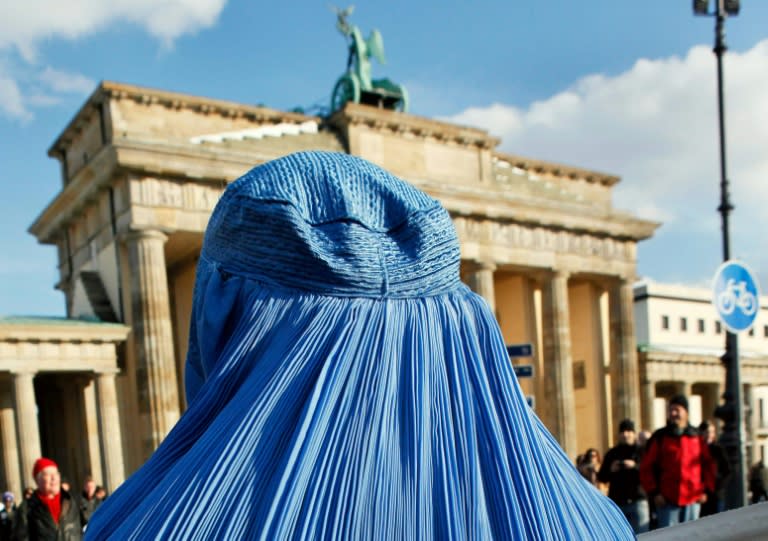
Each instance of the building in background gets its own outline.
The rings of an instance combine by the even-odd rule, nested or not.
[[[713,413],[724,391],[725,373],[720,357],[724,352],[725,330],[712,303],[713,292],[709,289],[656,283],[645,281],[636,284],[634,289],[636,333],[638,344],[643,410],[642,427],[652,430],[665,425],[667,400],[675,394],[684,393],[689,397],[691,423],[697,425],[703,420],[714,420]],[[742,395],[745,403],[746,457],[748,464],[768,458],[768,297],[762,296],[760,300],[760,311],[751,330],[739,334],[739,353],[741,365]]]
[[[42,323],[15,320],[0,328],[0,384],[12,390],[0,413],[3,446],[0,482],[17,492],[31,481],[31,463],[40,452],[55,459],[76,484],[86,472],[102,477],[110,490],[141,465],[157,447],[185,409],[183,378],[195,268],[208,218],[227,184],[257,164],[300,150],[348,151],[378,164],[440,200],[452,215],[461,245],[462,278],[490,303],[508,343],[532,343],[534,377],[520,381],[524,392],[534,397],[537,413],[572,458],[588,447],[608,448],[618,419],[641,417],[640,387],[633,319],[633,285],[636,274],[637,243],[650,237],[658,225],[612,208],[611,195],[617,176],[497,152],[498,140],[484,131],[350,102],[326,118],[107,82],[97,87],[48,152],[61,163],[62,189],[29,229],[40,242],[58,247],[59,288],[65,296],[68,320],[59,324],[68,333],[50,334]],[[91,342],[104,349],[101,364],[84,362],[92,352]]]

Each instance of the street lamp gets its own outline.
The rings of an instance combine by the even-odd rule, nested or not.
[[[720,442],[725,449],[733,474],[726,490],[726,508],[731,509],[745,506],[746,501],[745,482],[744,432],[743,425],[743,408],[737,334],[726,331],[725,352],[721,358],[726,370],[726,389],[724,395],[725,403],[715,410],[715,415],[724,421]],[[724,23],[727,17],[737,15],[740,7],[739,0],[715,0],[715,12],[709,12],[709,0],[693,0],[693,10],[695,15],[716,16],[714,52],[717,58],[717,73],[721,177],[719,210],[722,221],[722,233],[723,261],[730,260],[729,214],[734,209],[730,202],[726,167],[726,145],[724,113],[724,96],[722,58],[726,50]]]

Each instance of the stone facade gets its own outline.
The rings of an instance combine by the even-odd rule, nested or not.
[[[440,200],[452,215],[461,242],[462,276],[495,310],[507,343],[533,343],[535,377],[520,382],[524,392],[534,397],[537,411],[571,457],[588,446],[605,447],[610,444],[615,419],[640,416],[640,396],[631,305],[638,242],[651,236],[658,225],[612,209],[611,189],[620,179],[610,175],[496,152],[499,140],[480,130],[351,103],[327,119],[113,83],[101,83],[48,152],[62,163],[62,190],[29,229],[41,242],[59,246],[59,288],[66,294],[69,317],[95,316],[120,321],[131,329],[116,387],[126,472],[134,471],[160,442],[186,406],[182,385],[195,265],[208,218],[226,184],[259,163],[302,149],[349,152],[379,164]]]

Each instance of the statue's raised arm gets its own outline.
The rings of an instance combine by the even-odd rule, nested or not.
[[[335,6],[329,5],[330,9],[337,15],[337,20],[336,27],[343,35],[348,36],[352,33],[352,28],[348,23],[347,19],[354,11],[354,5],[351,5],[344,9],[343,10]]]

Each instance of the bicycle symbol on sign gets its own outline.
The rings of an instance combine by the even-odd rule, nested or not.
[[[717,306],[719,311],[725,315],[730,315],[738,307],[741,312],[746,316],[750,316],[756,313],[757,307],[757,300],[755,296],[752,292],[747,290],[747,285],[746,281],[741,281],[737,284],[734,279],[728,279],[724,290],[717,295]]]

